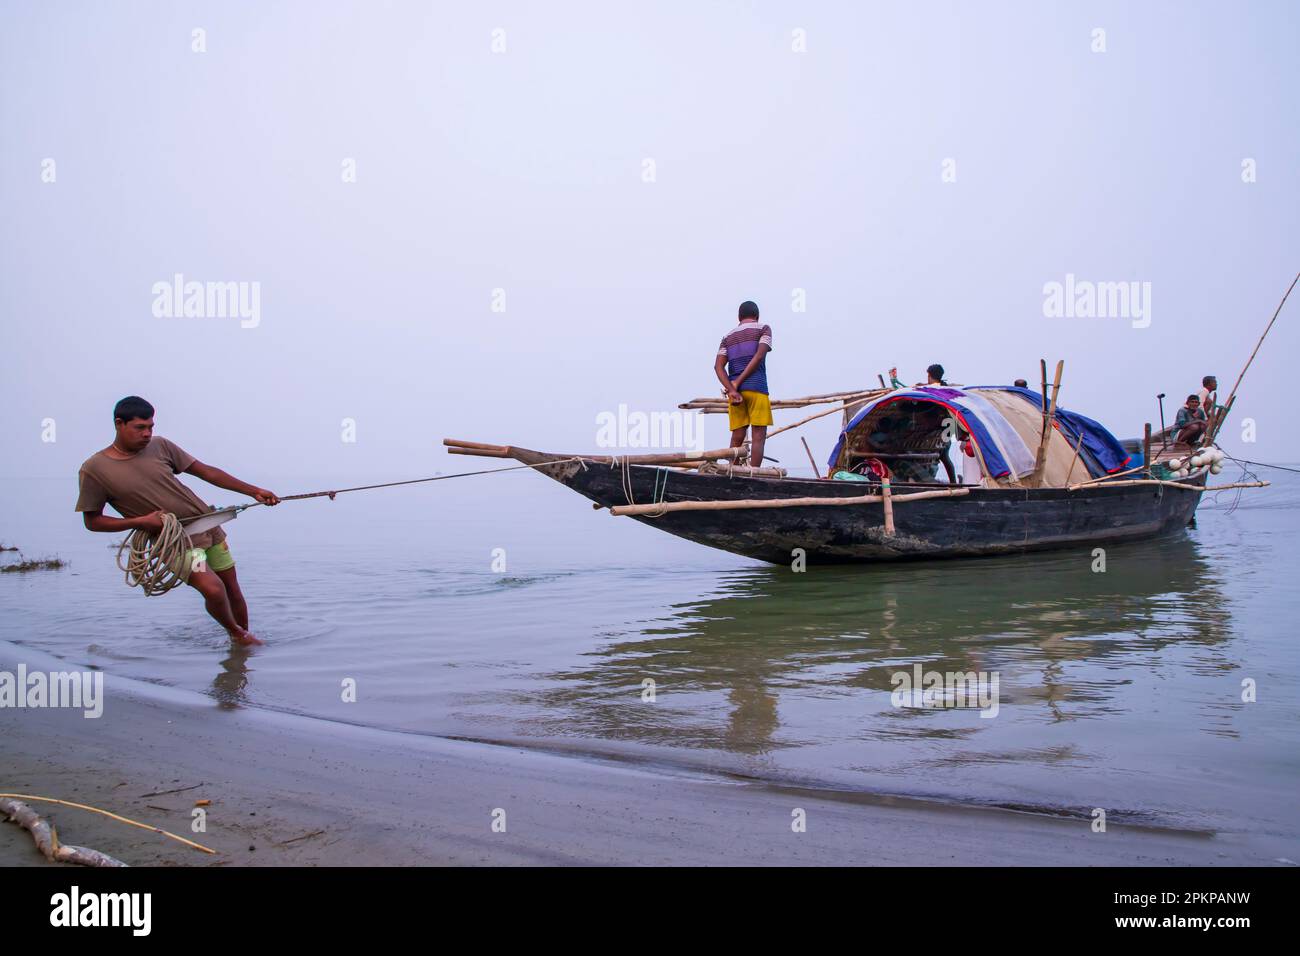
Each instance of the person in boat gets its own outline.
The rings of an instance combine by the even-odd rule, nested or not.
[[[1201,406],[1199,395],[1193,394],[1188,396],[1185,406],[1179,409],[1174,424],[1175,442],[1191,445],[1198,444],[1204,435],[1208,424],[1206,415]]]
[[[1198,393],[1201,410],[1206,414],[1207,419],[1212,416],[1217,406],[1217,378],[1213,375],[1206,375],[1202,381],[1202,386]]]
[[[936,439],[941,441],[935,451],[946,475],[949,484],[957,484],[956,471],[950,455],[949,448],[955,422],[943,407],[935,404],[926,403],[917,410],[914,420],[914,427],[920,432],[934,435]],[[932,460],[924,468],[925,474],[913,480],[935,481],[935,468]]]
[[[942,365],[936,363],[931,365],[927,369],[927,381],[917,387],[932,386],[938,386],[947,387],[948,384],[944,378],[944,369]]]
[[[936,363],[927,368],[927,379],[924,383],[920,383],[915,387],[933,386],[937,385],[946,387],[948,383],[944,379],[944,370],[942,366]],[[889,368],[891,388],[906,388],[905,384],[898,378],[897,367]]]
[[[730,448],[742,447],[749,430],[751,449],[750,464],[755,467],[761,466],[768,425],[773,425],[766,373],[766,357],[772,348],[772,335],[770,327],[759,322],[759,308],[754,302],[746,300],[738,308],[738,324],[722,338],[715,360],[715,373],[729,401]]]
[[[279,503],[279,498],[272,492],[237,479],[219,468],[200,462],[168,439],[154,435],[154,406],[136,395],[119,400],[114,409],[115,440],[83,462],[79,471],[79,494],[75,510],[83,514],[84,527],[93,532],[121,533],[144,529],[152,538],[161,532],[165,512],[183,519],[211,511],[194,492],[175,477],[182,471],[223,489],[244,494],[269,507]],[[237,579],[235,567],[223,529],[219,527],[190,536],[191,549],[180,559],[185,567],[175,569],[204,599],[207,610],[237,644],[262,644],[248,629],[248,607]],[[122,517],[105,516],[102,510],[109,503]]]

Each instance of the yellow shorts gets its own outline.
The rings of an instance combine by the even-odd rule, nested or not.
[[[728,406],[729,427],[732,431],[750,426],[769,426],[773,424],[769,396],[764,393],[741,390],[743,404]]]
[[[206,571],[221,572],[234,567],[235,563],[228,546],[228,541],[223,541],[206,549],[196,547],[191,549],[183,555],[181,559],[186,567],[183,576],[187,578],[191,571]]]

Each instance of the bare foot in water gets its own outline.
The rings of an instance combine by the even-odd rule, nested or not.
[[[261,645],[265,643],[259,639],[249,631],[241,628],[241,629],[232,630],[228,632],[233,643],[246,646]]]

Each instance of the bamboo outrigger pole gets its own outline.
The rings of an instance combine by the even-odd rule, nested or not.
[[[743,446],[699,452],[675,452],[656,454],[628,455],[609,455],[591,454],[562,456],[566,458],[581,458],[588,461],[606,464],[638,464],[667,465],[690,461],[722,459],[737,459],[749,456],[749,450]],[[448,449],[449,454],[469,455],[484,457],[513,458],[516,450],[511,446],[494,445],[446,438],[442,442]]]
[[[1223,407],[1229,408],[1234,400],[1237,389],[1281,311],[1290,294],[1300,279],[1300,273],[1297,274],[1281,300],[1278,306],[1237,379]],[[1211,443],[1216,438],[1226,414],[1216,420],[1212,433],[1207,435],[1205,443]]]
[[[842,497],[806,497],[779,499],[690,500],[674,502],[620,505],[610,507],[610,513],[615,516],[661,515],[669,512],[784,508],[795,507],[848,506],[883,503],[883,495],[865,494]],[[890,504],[934,498],[969,496],[971,488],[960,488],[929,491],[890,496]]]
[[[767,438],[770,439],[781,433],[800,426],[808,422],[836,412],[841,412],[849,408],[864,404],[878,393],[873,392],[852,401],[846,400],[844,404],[815,413],[788,425],[781,426],[768,432]]]
[[[890,388],[882,389],[863,389],[847,392],[831,393],[824,395],[782,400],[770,400],[770,407],[774,409],[799,408],[811,405],[851,401],[888,392]],[[729,407],[729,403],[725,397],[700,397],[677,405],[679,409],[699,410],[705,413],[725,413]]]

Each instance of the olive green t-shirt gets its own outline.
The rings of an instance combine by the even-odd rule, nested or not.
[[[146,447],[129,459],[120,460],[109,457],[104,451],[97,452],[83,463],[79,472],[79,495],[75,509],[79,512],[99,512],[107,503],[125,518],[139,517],[161,509],[183,519],[212,511],[194,492],[175,477],[193,464],[196,459],[166,438],[154,436]],[[191,536],[193,547],[206,548],[226,540],[224,530],[217,528]]]

